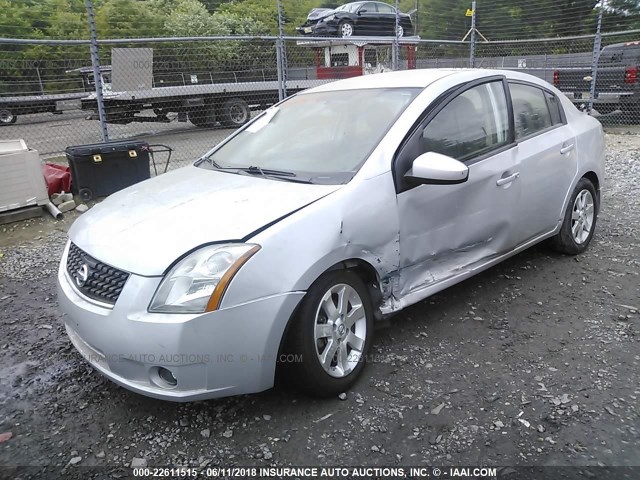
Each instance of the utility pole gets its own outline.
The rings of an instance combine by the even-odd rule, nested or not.
[[[277,66],[279,100],[282,101],[287,97],[286,84],[286,52],[283,37],[284,35],[283,26],[282,0],[278,0],[277,4],[278,14],[278,38],[276,42]]]
[[[93,71],[97,105],[100,124],[103,142],[108,142],[109,140],[108,132],[106,124],[106,115],[104,107],[104,100],[102,86],[102,79],[100,69],[99,53],[97,40],[97,36],[92,0],[85,0],[86,7],[88,15],[88,19],[90,31],[90,49]]]
[[[472,21],[470,41],[470,59],[469,63],[471,68],[475,68],[476,46],[476,35],[477,31],[476,20],[476,0],[472,0]]]
[[[596,80],[598,67],[598,63],[601,47],[601,29],[604,6],[604,0],[601,0],[597,23],[596,34],[594,39],[594,43],[592,57],[592,76],[590,88],[590,97],[588,103],[588,112],[591,112],[596,92]]]
[[[399,68],[399,0],[395,0],[395,32],[393,45],[392,50],[392,70],[397,71]]]

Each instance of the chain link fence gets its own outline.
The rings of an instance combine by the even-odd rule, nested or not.
[[[388,7],[399,7],[376,35],[354,24],[342,32],[344,21],[318,35],[317,21],[302,4],[280,0],[265,0],[260,3],[269,7],[256,22],[245,28],[242,18],[235,14],[230,34],[207,36],[218,10],[207,14],[205,28],[196,22],[185,31],[195,36],[118,38],[112,25],[107,36],[98,15],[94,51],[90,33],[91,15],[86,16],[86,30],[73,39],[23,38],[17,35],[0,39],[0,138],[22,138],[44,158],[63,160],[67,146],[141,138],[164,153],[155,157],[157,173],[192,162],[258,113],[295,92],[341,78],[406,69],[443,68],[488,68],[516,70],[532,74],[555,85],[580,108],[591,112],[607,126],[636,125],[640,122],[639,74],[640,58],[640,30],[628,29],[615,32],[602,30],[606,9],[597,4],[581,27],[592,32],[569,36],[543,38],[495,39],[485,32],[494,30],[500,2],[464,2],[467,11],[456,11],[454,20],[441,17],[446,32],[454,32],[457,38],[427,39],[419,35],[426,29],[434,30],[433,19],[410,2],[392,2]],[[229,11],[236,3],[217,2]]]

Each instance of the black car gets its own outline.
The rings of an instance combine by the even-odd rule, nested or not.
[[[361,1],[345,4],[335,9],[321,8],[313,9],[309,14],[305,23],[296,30],[304,35],[319,36],[327,36],[350,37],[354,35],[365,36],[369,35],[378,36],[396,36],[396,8],[385,3],[372,1]],[[413,27],[410,15],[398,12],[398,36],[413,35]]]

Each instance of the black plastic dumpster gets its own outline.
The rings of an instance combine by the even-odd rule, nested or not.
[[[84,201],[97,197],[106,196],[146,179],[150,178],[150,168],[149,145],[143,141],[132,140],[130,141],[73,146],[68,147],[65,151],[72,175],[72,188],[74,193],[79,195]]]

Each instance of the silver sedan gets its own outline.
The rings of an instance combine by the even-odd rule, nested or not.
[[[189,166],[119,191],[78,219],[71,229],[58,274],[59,299],[69,337],[81,354],[99,371],[125,388],[156,398],[185,401],[262,391],[273,386],[277,369],[286,369],[301,387],[315,395],[333,395],[348,389],[362,372],[373,337],[373,322],[461,281],[545,239],[565,254],[581,254],[591,242],[600,205],[604,149],[602,128],[597,121],[576,109],[554,86],[529,75],[508,71],[431,69],[389,73],[342,80],[300,93],[269,109]]]

